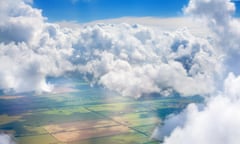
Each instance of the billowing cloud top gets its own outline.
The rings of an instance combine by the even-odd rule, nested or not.
[[[238,64],[237,60],[239,56],[239,50],[240,46],[238,41],[240,37],[239,27],[240,23],[232,15],[235,9],[234,4],[227,0],[191,0],[189,4],[185,9],[185,12],[206,21],[208,25],[215,34],[215,49],[218,49],[226,54],[225,64],[227,64],[226,69],[228,74],[226,79],[222,82],[218,82],[223,83],[223,87],[219,93],[212,95],[206,100],[205,104],[200,106],[195,104],[190,104],[182,113],[175,115],[171,115],[164,121],[164,125],[156,128],[152,136],[153,138],[160,139],[164,139],[164,144],[189,144],[193,143],[198,144],[211,144],[215,143],[220,144],[235,144],[239,143],[240,128],[239,117],[240,100],[239,98],[240,94],[239,87],[240,77],[231,72],[232,63],[229,64],[229,59],[234,60],[234,67]],[[239,74],[239,66],[235,71]]]
[[[187,29],[180,29],[174,32],[165,32],[157,29],[136,24],[94,24],[73,29],[61,27],[57,24],[46,22],[46,18],[43,17],[40,10],[33,8],[23,0],[13,1],[2,0],[1,5],[0,40],[1,57],[0,66],[3,71],[0,72],[0,88],[9,91],[21,92],[24,91],[51,91],[53,86],[45,81],[47,76],[60,76],[69,71],[78,71],[79,74],[86,75],[92,83],[101,85],[107,88],[118,92],[123,95],[128,96],[138,97],[144,94],[155,93],[160,93],[164,95],[168,95],[172,92],[177,92],[184,96],[195,95],[205,95],[211,93],[215,90],[214,82],[222,69],[221,60],[221,55],[213,48],[214,44],[211,40],[193,36]]]

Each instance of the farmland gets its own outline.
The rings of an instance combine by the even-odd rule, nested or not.
[[[155,144],[160,142],[150,139],[151,135],[155,127],[160,124],[165,117],[169,114],[178,112],[192,102],[199,102],[202,100],[197,97],[182,98],[178,97],[169,97],[153,96],[137,99],[120,96],[118,94],[111,92],[99,87],[91,87],[82,80],[67,80],[63,85],[59,84],[52,93],[38,94],[31,93],[14,95],[0,95],[0,132],[9,133],[13,135],[19,144],[93,144],[97,143],[110,144]]]

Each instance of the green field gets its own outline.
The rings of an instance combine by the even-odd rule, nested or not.
[[[150,139],[152,133],[155,127],[160,124],[163,119],[169,114],[178,112],[192,102],[200,102],[199,98],[195,97],[186,98],[172,97],[166,98],[158,96],[141,99],[135,99],[127,97],[123,97],[100,88],[96,87],[92,87],[80,80],[74,80],[71,84],[75,91],[63,91],[50,94],[34,95],[36,94],[20,94],[17,96],[0,96],[0,131],[6,133],[10,133],[15,136],[17,143],[22,144],[107,144],[156,144],[160,142]]]

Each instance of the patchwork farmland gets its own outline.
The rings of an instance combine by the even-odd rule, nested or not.
[[[160,142],[150,138],[153,131],[169,113],[177,113],[189,103],[202,101],[195,97],[185,98],[171,97],[151,96],[138,99],[123,97],[111,92],[107,92],[105,89],[97,87],[90,87],[89,84],[82,81],[71,80],[65,83],[71,83],[71,86],[67,85],[61,85],[56,88],[53,93],[37,95],[32,93],[15,95],[4,95],[0,96],[0,129],[1,133],[7,133],[13,135],[18,144],[93,144],[97,143],[108,144],[156,144]]]

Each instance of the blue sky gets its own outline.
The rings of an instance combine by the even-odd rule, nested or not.
[[[87,22],[96,20],[107,19],[122,17],[129,17],[127,16],[140,17],[148,16],[155,17],[174,17],[182,15],[182,7],[188,3],[188,0],[34,0],[33,6],[39,8],[43,10],[43,15],[47,17],[49,21],[61,21],[66,20],[82,22]],[[236,2],[238,7],[240,7],[240,2]],[[237,11],[237,15],[240,16],[239,11]]]

